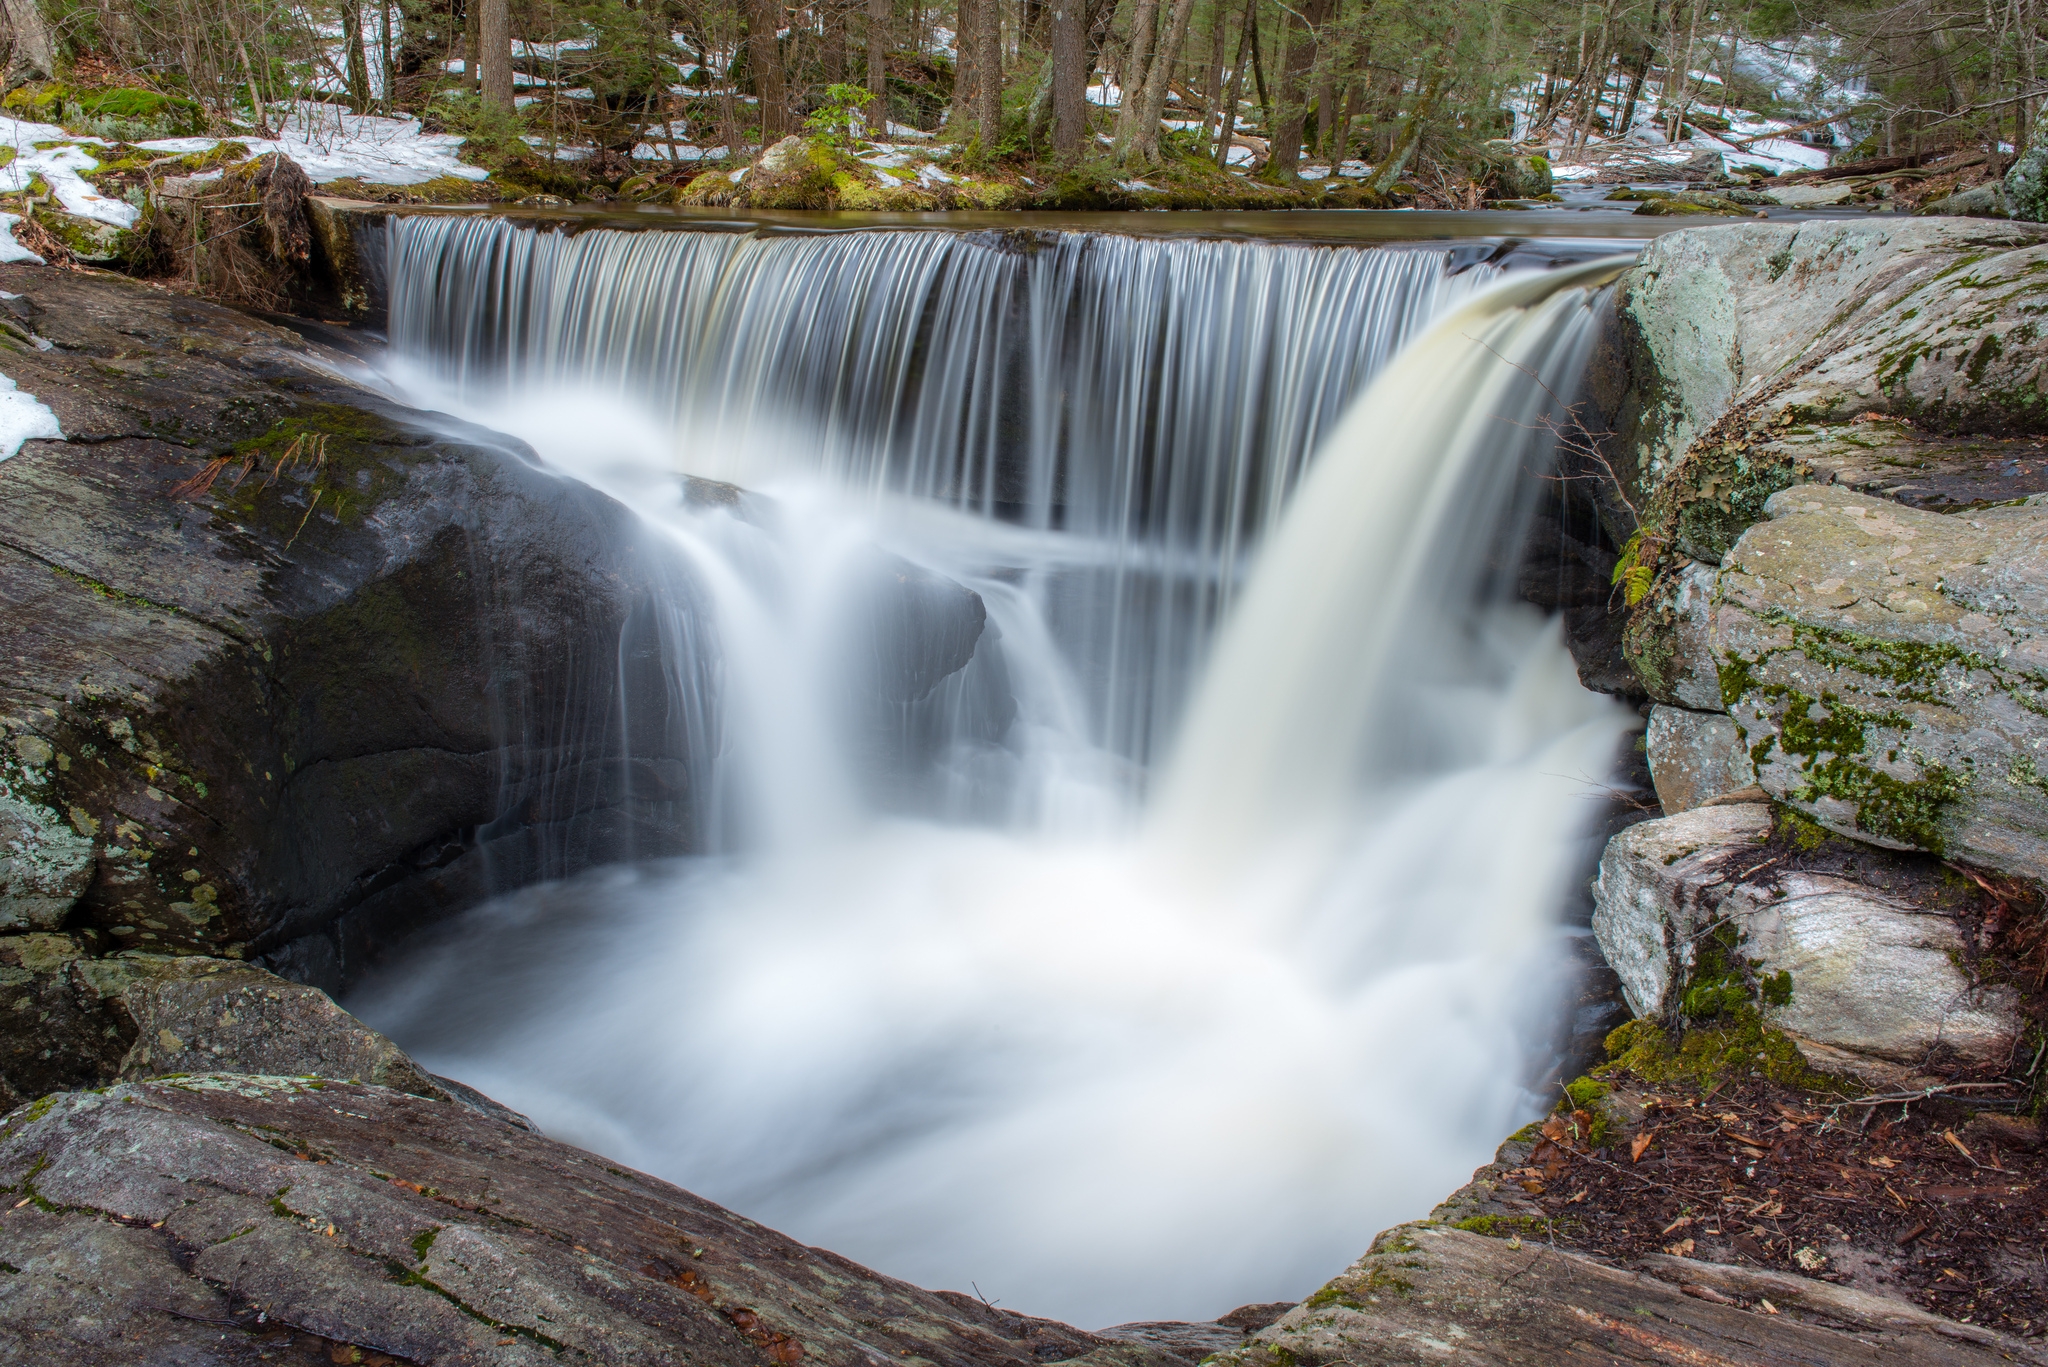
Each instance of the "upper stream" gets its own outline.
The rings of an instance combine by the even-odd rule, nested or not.
[[[1580,687],[1555,625],[1512,597],[1522,528],[1543,496],[1550,444],[1594,337],[1601,268],[1520,269],[1487,246],[1391,247],[1025,232],[543,232],[481,217],[394,216],[385,245],[393,387],[417,402],[520,437],[553,468],[625,501],[675,573],[656,615],[657,683],[618,700],[628,719],[657,712],[690,754],[694,848],[508,894],[428,938],[348,1004],[427,1064],[528,1113],[544,1128],[889,1273],[1081,1324],[1214,1316],[1245,1302],[1299,1298],[1358,1254],[1380,1227],[1426,1212],[1526,1114],[1558,993],[1551,931],[1628,714]]]

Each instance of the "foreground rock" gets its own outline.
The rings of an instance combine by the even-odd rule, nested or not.
[[[1889,846],[1930,850],[2004,872],[2048,877],[2048,664],[2048,507],[2019,506],[1944,516],[1825,486],[1797,486],[1774,495],[1765,508],[1770,520],[1749,530],[1729,555],[1712,633],[1731,714],[1749,737],[1763,789],[1841,833]]]
[[[2048,1363],[2029,1343],[1939,1318],[1903,1302],[1781,1274],[1660,1257],[1634,1269],[1615,1267],[1535,1241],[1495,1239],[1431,1222],[1398,1227],[1379,1236],[1369,1253],[1242,1349],[1213,1358],[1214,1367],[1251,1367],[1279,1361],[1322,1366],[1437,1362],[1530,1365],[1679,1363],[1694,1367],[1780,1367],[1828,1365]]]
[[[1968,964],[1973,947],[1929,876],[1904,862],[1871,879],[1839,865],[1799,869],[1796,849],[1766,847],[1774,835],[1771,810],[1761,803],[1704,808],[1630,827],[1608,843],[1595,888],[1594,933],[1635,1014],[1646,1019],[1706,1018],[1754,1004],[1768,1024],[1789,1034],[1816,1066],[1855,1072],[1887,1085],[1915,1081],[1924,1069],[2004,1069],[2025,1026],[2012,988],[1982,979]]]
[[[397,937],[495,891],[605,860],[688,851],[701,839],[719,709],[716,645],[691,575],[615,501],[542,468],[517,440],[398,405],[345,379],[351,358],[280,327],[114,277],[4,265],[0,325],[9,376],[53,407],[68,441],[31,441],[0,466],[0,642],[12,664],[0,684],[0,930],[67,933],[89,957],[118,952],[260,958],[295,979],[338,988]],[[849,705],[879,716],[925,706],[973,652],[985,615],[971,591],[871,567],[852,576],[848,631],[873,637],[874,676],[848,679]]]
[[[354,1350],[425,1364],[615,1363],[862,1364],[890,1361],[1181,1367],[1187,1360],[1138,1340],[1112,1340],[988,1307],[969,1295],[920,1291],[753,1224],[683,1191],[461,1107],[374,1086],[215,1073],[57,1097],[14,1113],[0,1132],[0,1183],[18,1202],[0,1218],[0,1360],[51,1365],[151,1362],[255,1363],[261,1354],[320,1346],[341,1362]],[[281,1327],[318,1342],[281,1343]]]

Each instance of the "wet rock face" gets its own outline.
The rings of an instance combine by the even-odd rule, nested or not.
[[[1744,534],[1721,577],[1712,635],[1728,706],[1749,745],[1762,788],[1840,833],[1886,846],[1929,850],[2009,873],[2048,878],[2048,577],[2048,507],[2020,506],[1938,515],[1829,486],[1798,486],[1771,498],[1769,518]]]
[[[1768,808],[1761,804],[1738,804],[1702,809],[1633,825],[1611,839],[1603,855],[1595,891],[1593,928],[1606,960],[1621,978],[1627,1003],[1638,1017],[1659,1018],[1672,1012],[1694,963],[1696,931],[1712,920],[1725,889],[1725,865],[1747,854],[1756,858],[1772,827]]]
[[[13,378],[55,408],[70,442],[32,442],[0,467],[0,585],[18,665],[1,685],[0,818],[13,824],[4,894],[16,924],[77,930],[96,949],[258,954],[314,932],[329,936],[326,980],[412,921],[487,892],[481,850],[504,846],[503,866],[539,865],[538,845],[573,863],[635,843],[687,848],[688,828],[669,811],[627,805],[603,776],[624,758],[602,747],[621,623],[666,567],[644,555],[625,509],[540,471],[516,442],[405,413],[334,377],[328,357],[281,329],[125,282],[9,267],[1,284],[36,303],[35,325],[54,346],[10,361]],[[634,758],[679,773],[689,759],[669,746]],[[81,844],[91,852],[84,888],[77,887]]]
[[[1854,877],[1826,869],[1802,869],[1783,851],[1765,851],[1772,827],[1770,808],[1759,803],[1704,808],[1632,826],[1608,844],[1595,889],[1594,933],[1637,1015],[1653,1019],[1715,1014],[1730,1002],[1694,999],[1694,992],[1734,992],[1740,1003],[1759,1002],[1766,1022],[1792,1036],[1815,1063],[1887,1081],[1934,1062],[2004,1066],[2024,1024],[2012,989],[1974,982],[1963,966],[1969,948],[1954,916],[1905,876]],[[1704,977],[1740,961],[1740,981],[1701,985]],[[1706,961],[1718,952],[1719,969]]]
[[[1589,369],[1588,394],[1615,434],[1609,452],[1625,499],[1646,516],[1651,494],[1704,432],[1733,407],[1769,392],[1771,409],[1796,411],[1803,420],[1845,421],[1871,409],[1896,414],[1941,431],[2039,432],[2048,418],[2034,383],[2048,345],[2035,326],[2037,262],[2048,257],[2048,229],[1947,218],[1874,222],[1736,225],[1670,234],[1654,242],[1619,286],[1614,323]],[[1794,480],[1739,461],[1708,472],[1717,483],[1706,493],[1737,521],[1723,544],[1687,549],[1695,558],[1715,562],[1770,493]],[[1615,501],[1609,515],[1627,517]]]
[[[58,1366],[136,1361],[135,1345],[147,1342],[154,1361],[254,1362],[284,1328],[319,1339],[338,1362],[354,1350],[423,1363],[706,1363],[750,1367],[914,1360],[998,1365],[1081,1362],[1093,1367],[1182,1367],[1189,1360],[1141,1341],[1115,1341],[985,1306],[971,1296],[921,1291],[762,1228],[688,1193],[461,1107],[375,1086],[213,1073],[63,1096],[13,1114],[0,1132],[0,1185],[22,1202],[0,1215],[0,1257],[15,1271],[0,1280],[0,1358]]]
[[[470,1089],[423,1072],[388,1039],[343,1011],[322,990],[285,980],[252,965],[213,958],[138,954],[92,957],[76,937],[49,934],[0,937],[0,1017],[34,1024],[0,1033],[0,1108],[13,1108],[48,1094],[115,1081],[219,1069],[364,1081],[438,1100],[452,1100],[522,1125],[529,1122]]]
[[[1657,705],[1652,709],[1645,735],[1646,752],[1655,792],[1666,815],[1689,810],[1753,787],[1756,778],[1741,732],[1727,715]]]
[[[719,706],[715,636],[689,573],[615,501],[542,469],[515,439],[399,408],[337,376],[349,360],[249,317],[116,279],[6,266],[10,311],[52,346],[15,355],[8,373],[54,408],[70,441],[34,441],[0,466],[0,596],[15,664],[0,687],[0,930],[68,931],[88,950],[263,957],[290,977],[339,988],[394,939],[496,891],[610,860],[696,849]],[[858,625],[874,666],[853,686],[886,725],[905,708],[926,708],[973,654],[985,617],[975,594],[930,576],[883,574]],[[983,688],[997,714],[1008,695],[999,676]]]
[[[1950,1323],[1903,1302],[1779,1273],[1710,1265],[1676,1257],[1645,1259],[1639,1267],[1615,1267],[1530,1240],[1493,1238],[1431,1222],[1417,1222],[1384,1232],[1365,1256],[1243,1347],[1208,1360],[1215,1367],[1255,1367],[1280,1361],[1326,1367],[1454,1361],[1496,1367],[1543,1364],[1677,1363],[1779,1367],[1818,1363],[1864,1365],[1910,1362],[1939,1367],[2043,1360],[2029,1344],[1988,1330]],[[1775,1313],[1738,1307],[1737,1300],[1771,1299]]]

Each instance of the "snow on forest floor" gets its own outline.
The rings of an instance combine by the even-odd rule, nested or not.
[[[303,100],[285,109],[274,138],[239,136],[232,140],[247,146],[252,155],[280,152],[299,164],[316,184],[355,177],[369,183],[401,186],[418,184],[449,175],[478,182],[487,178],[487,170],[461,162],[456,155],[465,140],[459,135],[427,132],[417,118],[350,114],[338,106]],[[182,155],[210,150],[224,139],[202,137],[159,140],[137,144],[146,150]]]

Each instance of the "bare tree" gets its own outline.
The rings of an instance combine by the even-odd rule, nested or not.
[[[1288,9],[1282,31],[1286,39],[1282,66],[1280,100],[1272,118],[1269,169],[1282,179],[1293,180],[1299,160],[1306,114],[1306,81],[1314,63],[1320,31],[1334,9],[1334,0],[1306,0],[1299,10]]]
[[[1082,0],[1053,0],[1051,50],[1050,54],[1054,150],[1060,158],[1071,159],[1079,155],[1087,134],[1085,90],[1088,72],[1086,20]]]
[[[1194,8],[1194,0],[1174,0],[1166,34],[1156,50],[1145,80],[1135,129],[1126,153],[1127,159],[1142,164],[1151,164],[1159,159],[1160,132],[1171,76],[1184,44]]]
[[[1243,0],[1243,23],[1227,89],[1223,99],[1215,164],[1220,168],[1227,167],[1229,153],[1233,145],[1243,87],[1243,78],[1249,49],[1255,40],[1257,0]]]
[[[510,52],[511,36],[508,0],[473,0],[480,8],[478,66],[481,82],[481,93],[486,104],[508,112],[515,108]]]
[[[1136,133],[1140,115],[1141,91],[1149,67],[1157,24],[1158,0],[1136,0],[1130,25],[1126,54],[1118,72],[1120,91],[1119,107],[1114,136],[1115,152],[1118,159],[1123,160]]]
[[[984,147],[992,151],[1001,136],[1003,80],[1002,73],[1001,31],[1002,0],[978,0],[973,31],[977,82],[976,119]]]
[[[50,26],[36,0],[4,0],[6,15],[13,29],[15,42],[13,64],[36,75],[52,78],[58,74],[57,46]]]
[[[771,143],[790,132],[791,122],[784,68],[778,35],[783,12],[780,0],[748,0],[748,56],[759,104],[763,145]]]

